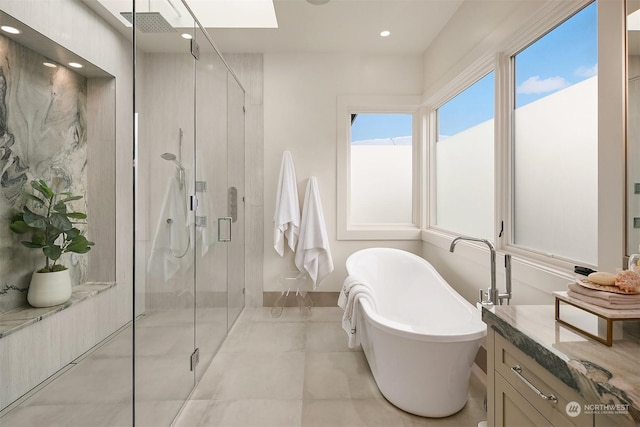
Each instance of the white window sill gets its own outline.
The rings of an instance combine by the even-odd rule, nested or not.
[[[416,225],[402,224],[367,224],[365,225],[353,225],[338,230],[338,235],[337,240],[421,240],[421,231]]]
[[[517,264],[518,273],[526,277],[535,282],[548,280],[549,275],[564,279],[571,281],[575,280],[575,274],[573,271],[573,265],[567,262],[559,262],[555,264],[553,259],[547,262],[536,259],[525,251],[517,248],[508,248],[508,250],[496,250],[498,256],[508,253],[513,256],[512,261],[513,265]],[[455,247],[455,253],[463,257],[468,260],[481,264],[487,263],[488,249],[486,245],[474,242],[462,241]],[[452,241],[457,235],[435,230],[421,230],[421,237],[422,241],[435,246],[448,252]],[[544,287],[543,282],[540,286]]]

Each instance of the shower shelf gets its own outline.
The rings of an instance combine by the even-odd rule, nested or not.
[[[20,307],[4,313],[0,314],[0,339],[29,326],[79,303],[97,295],[115,286],[116,282],[88,282],[83,284],[73,287],[71,297],[67,302],[57,306],[41,308],[36,308],[26,305]]]

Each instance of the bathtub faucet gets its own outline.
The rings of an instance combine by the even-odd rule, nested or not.
[[[497,305],[503,298],[507,298],[505,294],[500,294],[496,286],[496,253],[494,245],[489,240],[465,236],[461,236],[454,239],[451,243],[450,248],[450,252],[453,252],[457,242],[462,240],[479,242],[487,245],[490,252],[491,271],[490,286],[485,293],[481,288],[480,291],[480,303],[488,305],[490,304]],[[507,291],[510,299],[510,289],[509,288]],[[510,288],[510,279],[508,280],[508,287]],[[510,258],[509,260],[509,271],[510,269]]]

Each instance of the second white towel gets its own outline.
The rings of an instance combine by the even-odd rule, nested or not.
[[[295,258],[295,263],[298,269],[302,272],[306,272],[313,282],[314,290],[323,278],[334,270],[324,218],[316,177],[311,177],[308,181],[303,206],[300,230]]]

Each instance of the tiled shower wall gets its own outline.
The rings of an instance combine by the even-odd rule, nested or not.
[[[0,312],[5,312],[26,303],[26,294],[32,271],[45,265],[41,251],[24,248],[19,242],[25,237],[14,234],[8,227],[11,217],[24,203],[23,189],[30,191],[30,180],[43,179],[61,191],[69,191],[86,197],[76,202],[75,209],[87,212],[91,220],[91,214],[87,205],[87,84],[86,78],[64,67],[49,68],[42,65],[47,58],[5,37],[0,36],[0,278]],[[88,256],[67,255],[62,258],[64,264],[70,268],[74,284],[82,283],[86,277]]]
[[[198,292],[199,302],[209,306],[219,306],[227,303],[225,289],[214,287],[213,283],[223,283],[215,275],[229,267],[230,272],[245,276],[246,296],[245,302],[247,306],[262,306],[263,286],[262,270],[263,246],[263,172],[264,168],[263,145],[263,56],[259,54],[224,54],[226,61],[235,72],[245,89],[245,140],[244,177],[237,177],[238,181],[244,181],[245,235],[234,235],[234,239],[244,239],[244,258],[238,257],[230,249],[228,266],[199,262],[199,273],[211,280],[202,280]],[[193,121],[192,99],[188,94],[193,93],[193,82],[190,78],[193,72],[190,53],[182,54],[147,54],[139,58],[139,65],[145,69],[145,79],[141,86],[144,92],[140,98],[145,119],[154,125],[148,128],[141,124],[141,170],[147,169],[171,173],[175,167],[159,157],[162,152],[178,152],[178,128],[184,126],[184,156],[182,160],[189,170],[189,150],[193,149],[188,143],[192,138],[188,124]],[[138,269],[137,303],[145,302],[136,309],[141,312],[147,309],[162,309],[172,306],[189,306],[189,295],[183,294],[185,300],[178,299],[176,289],[194,273],[189,269],[185,280],[182,272],[166,282],[161,278],[155,277],[144,269]],[[145,174],[139,182],[141,194],[149,198],[137,208],[137,217],[147,220],[139,224],[136,244],[138,248],[151,248],[166,185],[165,178],[158,179],[155,172],[153,181]],[[198,117],[209,117],[213,123],[217,117],[224,119],[222,129],[226,129],[227,106],[226,99],[226,79],[219,81],[200,79],[197,85],[200,98],[209,93],[221,93],[221,99],[211,99],[198,105]],[[198,150],[207,159],[220,158],[210,151],[214,149],[209,143],[215,133],[213,128],[200,143]],[[226,75],[218,62],[203,53],[199,65],[208,64],[209,68],[220,67],[221,77]],[[173,111],[170,117],[162,110],[161,105],[173,105]],[[242,170],[230,157],[228,168]],[[203,161],[202,168],[214,170],[215,165]],[[216,135],[220,141],[226,139],[226,135]],[[162,126],[174,126],[168,130],[163,130]],[[151,141],[153,145],[145,146],[145,141]],[[141,266],[147,266],[146,262],[141,260]],[[177,102],[187,102],[184,106]],[[218,202],[223,207],[226,202]]]

